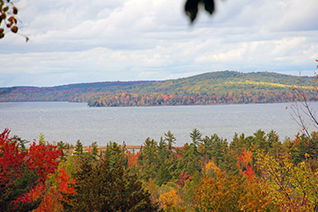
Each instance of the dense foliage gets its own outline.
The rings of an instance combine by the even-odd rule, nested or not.
[[[109,158],[107,157],[95,165],[89,162],[87,158],[81,161],[79,169],[75,174],[75,184],[73,185],[75,193],[68,194],[64,194],[67,200],[62,201],[65,210],[68,211],[125,211],[157,211],[158,207],[157,205],[151,203],[149,191],[143,189],[141,184],[136,175],[130,175],[129,170],[125,170],[124,164],[118,163],[112,164]]]
[[[285,102],[291,102],[299,99],[298,93],[290,88],[301,84],[308,96],[308,100],[315,100],[315,90],[313,86],[316,83],[315,78],[303,77],[301,78],[293,76],[265,72],[251,73],[242,73],[231,71],[224,71],[222,72],[212,72],[191,77],[174,80],[158,81],[115,82],[106,82],[79,84],[51,87],[22,87],[0,88],[0,101],[59,101],[82,102],[88,102],[88,106],[139,106],[162,105],[192,105],[248,103],[262,103]]]
[[[47,145],[39,143],[39,144],[34,143],[30,145],[29,149],[19,148],[18,140],[14,138],[9,138],[9,130],[6,128],[0,136],[0,176],[1,174],[0,183],[0,211],[26,211],[37,208],[41,200],[41,197],[35,198],[30,198],[29,193],[41,187],[46,180],[48,175],[54,173],[57,168],[59,163],[58,159],[62,154],[60,150],[55,146],[48,144]]]
[[[39,144],[34,143],[27,148],[19,138],[9,138],[9,130],[6,129],[0,136],[0,149],[1,188],[0,193],[1,211],[131,211],[267,211],[317,211],[318,206],[317,191],[318,176],[317,172],[318,164],[318,135],[314,131],[310,138],[304,135],[297,134],[294,139],[286,138],[282,142],[274,131],[267,133],[261,130],[256,131],[253,135],[249,136],[235,134],[230,143],[216,134],[209,136],[202,135],[198,129],[194,129],[189,135],[192,141],[181,147],[173,146],[177,139],[170,130],[157,141],[151,138],[147,138],[139,151],[128,150],[125,145],[119,145],[115,142],[108,142],[107,149],[100,151],[95,141],[85,152],[81,142],[77,141],[73,151],[69,149],[71,145],[59,142],[57,146],[53,146],[44,141],[44,135],[40,135]]]

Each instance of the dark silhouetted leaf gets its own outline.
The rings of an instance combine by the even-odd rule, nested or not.
[[[215,0],[204,0],[205,10],[211,14],[212,16],[212,12],[213,13],[215,8],[214,1]]]
[[[187,0],[187,1],[185,5],[185,11],[188,16],[189,16],[191,23],[194,21],[197,15],[198,9],[198,5],[200,1],[201,0]]]
[[[198,11],[198,4],[202,2],[205,6],[205,10],[211,15],[212,15],[215,9],[215,7],[214,0],[187,0],[185,6],[185,11],[188,16],[189,16],[191,23],[194,21],[197,15]]]

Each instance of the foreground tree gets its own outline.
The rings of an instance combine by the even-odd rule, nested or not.
[[[84,158],[81,163],[79,171],[75,175],[75,185],[71,184],[69,185],[73,187],[76,194],[65,194],[62,196],[69,201],[62,201],[65,211],[158,211],[158,205],[151,203],[149,192],[143,189],[140,181],[138,180],[136,175],[132,175],[129,170],[125,170],[124,164],[118,163],[112,165],[109,158],[107,157],[103,159],[96,165],[89,163],[88,159]]]
[[[61,151],[56,146],[50,145],[37,144],[34,142],[27,151],[20,151],[19,148],[18,140],[14,138],[9,138],[10,130],[6,129],[0,135],[0,211],[27,211],[35,209],[39,206],[42,196],[41,194],[35,199],[30,198],[29,194],[38,188],[42,186],[46,179],[48,174],[54,173],[58,166],[59,162],[58,158],[62,155]]]
[[[39,199],[41,197],[42,200],[38,208],[32,211],[32,212],[36,212],[59,211],[63,211],[63,208],[61,204],[61,200],[68,201],[67,199],[63,199],[62,193],[73,193],[74,195],[74,188],[70,187],[69,186],[70,183],[73,184],[76,182],[74,180],[70,181],[70,176],[68,176],[66,171],[62,168],[54,174],[49,176],[45,184],[41,183],[42,184],[31,191],[28,196],[33,200]]]
[[[252,169],[251,162],[252,164],[252,152],[244,149],[238,159],[238,163],[237,165],[240,173],[233,175],[220,170],[212,160],[205,166],[205,173],[200,186],[196,188],[196,210],[199,211],[275,211],[267,197],[267,189],[265,185],[263,185],[262,180],[257,177]]]
[[[295,165],[291,160],[289,155],[285,156],[280,159],[276,159],[260,150],[256,158],[258,167],[262,172],[262,177],[265,183],[264,184],[267,189],[268,195],[266,198],[270,201],[276,203],[277,208],[281,211],[318,211],[318,190],[317,186],[318,180],[318,173],[311,169],[309,154],[305,153],[307,159]]]

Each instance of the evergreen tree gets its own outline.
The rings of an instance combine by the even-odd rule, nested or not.
[[[157,143],[154,139],[150,139],[149,137],[145,140],[144,146],[138,158],[138,163],[142,166],[141,169],[141,178],[147,180],[150,178],[155,178],[155,177],[157,174],[158,169],[158,165],[160,162],[158,159],[158,148]]]
[[[164,139],[161,136],[160,141],[158,145],[158,167],[159,167],[164,163],[166,159],[168,159],[171,152],[167,149],[167,145]]]
[[[197,151],[196,150],[193,146],[194,146],[192,142],[190,145],[187,142],[184,146],[183,150],[178,152],[182,155],[182,156],[180,160],[178,160],[178,164],[176,166],[178,174],[179,173],[181,173],[181,171],[187,172],[188,175],[192,175],[196,170],[201,171],[201,161]]]
[[[64,149],[66,146],[66,144],[62,141],[61,141],[57,143],[57,147],[62,153],[62,157],[61,155],[60,159],[65,161],[66,159],[66,158],[65,154]]]
[[[224,139],[217,136],[217,134],[215,134],[211,136],[212,145],[211,158],[215,158],[214,159],[218,167],[224,160],[224,156],[228,148],[228,144],[226,138],[224,141]]]
[[[239,157],[241,154],[243,148],[247,149],[248,147],[249,149],[249,143],[248,145],[245,138],[245,134],[243,132],[238,138],[238,134],[236,132],[233,138],[231,143],[230,144],[230,149],[234,151],[235,157]]]
[[[174,135],[170,132],[170,129],[168,132],[164,134],[166,136],[164,140],[168,142],[168,149],[172,150],[170,149],[172,149],[172,145],[175,143],[176,139]]]
[[[268,149],[268,145],[269,146],[267,141],[265,132],[259,129],[259,130],[254,133],[254,137],[253,140],[255,147],[259,148],[257,149],[262,149],[266,151],[267,153]]]
[[[92,150],[92,154],[93,160],[97,160],[98,158],[98,147],[97,142],[93,142],[91,146]]]
[[[140,181],[138,180],[136,175],[132,175],[129,170],[125,170],[124,165],[120,163],[111,165],[110,159],[107,157],[100,161],[97,165],[92,165],[86,158],[82,159],[79,171],[75,175],[75,183],[74,187],[76,194],[62,194],[69,201],[62,201],[65,211],[74,211],[78,212],[85,211],[154,211],[158,210],[157,204],[151,203],[149,192],[143,189]]]
[[[195,128],[190,134],[191,140],[192,138],[192,143],[193,143],[195,147],[199,146],[199,145],[201,141],[201,137],[202,135],[199,130]]]
[[[43,133],[41,132],[40,131],[39,140],[39,144],[46,145],[45,137]]]
[[[110,141],[108,145],[107,143],[107,148],[105,154],[105,156],[109,158],[111,165],[118,164],[116,163],[121,163],[125,165],[126,169],[128,166],[127,161],[122,152],[122,150],[121,145],[119,145],[115,142]]]
[[[199,146],[202,150],[203,155],[205,159],[206,160],[211,159],[211,157],[209,153],[210,151],[211,153],[212,148],[212,144],[213,144],[211,139],[207,136],[204,136],[206,137],[202,139],[202,142],[200,146]]]
[[[168,184],[167,183],[172,177],[168,168],[167,169],[167,165],[163,164],[162,164],[159,169],[158,172],[157,176],[155,182],[156,180],[156,184],[160,186],[164,184]]]
[[[18,198],[29,192],[30,192],[31,188],[35,187],[36,186],[38,182],[38,178],[35,173],[35,171],[27,170],[27,169],[25,165],[21,166],[19,172],[21,172],[20,177],[16,179],[12,182],[7,181],[4,183],[0,182],[0,211],[20,212],[25,211],[25,212],[30,211],[37,208],[41,202],[43,200],[40,198],[35,201],[25,202],[27,201],[18,201]]]
[[[75,147],[75,151],[74,154],[78,156],[82,156],[83,154],[83,145],[81,141],[79,140],[78,139]]]
[[[14,141],[16,141],[19,147],[19,151],[22,152],[27,151],[26,144],[31,142],[25,139],[22,139],[22,138],[15,135],[13,138]]]
[[[271,130],[270,133],[267,134],[268,142],[270,145],[270,147],[268,151],[270,155],[276,159],[281,158],[279,157],[283,156],[283,152],[284,152],[282,144],[279,140],[279,137],[275,131]]]
[[[317,161],[318,155],[318,135],[316,132],[312,132],[311,135],[311,139],[304,134],[300,135],[297,135],[295,139],[291,141],[286,141],[287,152],[289,153],[292,158],[293,163],[297,164],[301,162],[306,158],[305,155],[308,154],[311,159],[315,161]]]

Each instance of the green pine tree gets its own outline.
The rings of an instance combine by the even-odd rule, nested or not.
[[[164,140],[168,142],[168,149],[172,150],[170,149],[172,149],[172,145],[175,144],[176,139],[174,135],[170,132],[170,129],[168,132],[163,135],[165,135],[165,139]]]
[[[75,147],[75,151],[74,154],[78,156],[82,156],[83,154],[83,145],[81,141],[79,140],[78,139]]]
[[[160,186],[164,184],[168,184],[167,183],[172,177],[169,170],[165,164],[162,164],[159,169],[158,172],[155,182],[156,182],[156,184]]]
[[[82,159],[79,171],[75,175],[75,183],[74,188],[77,194],[63,194],[69,201],[62,201],[63,206],[65,211],[74,211],[78,212],[95,211],[99,212],[106,211],[158,211],[158,205],[151,202],[149,192],[143,189],[140,181],[138,180],[136,175],[132,175],[129,170],[126,170],[123,164],[119,163],[112,165],[109,158],[107,157],[100,161],[97,165],[92,165],[86,158]]]

